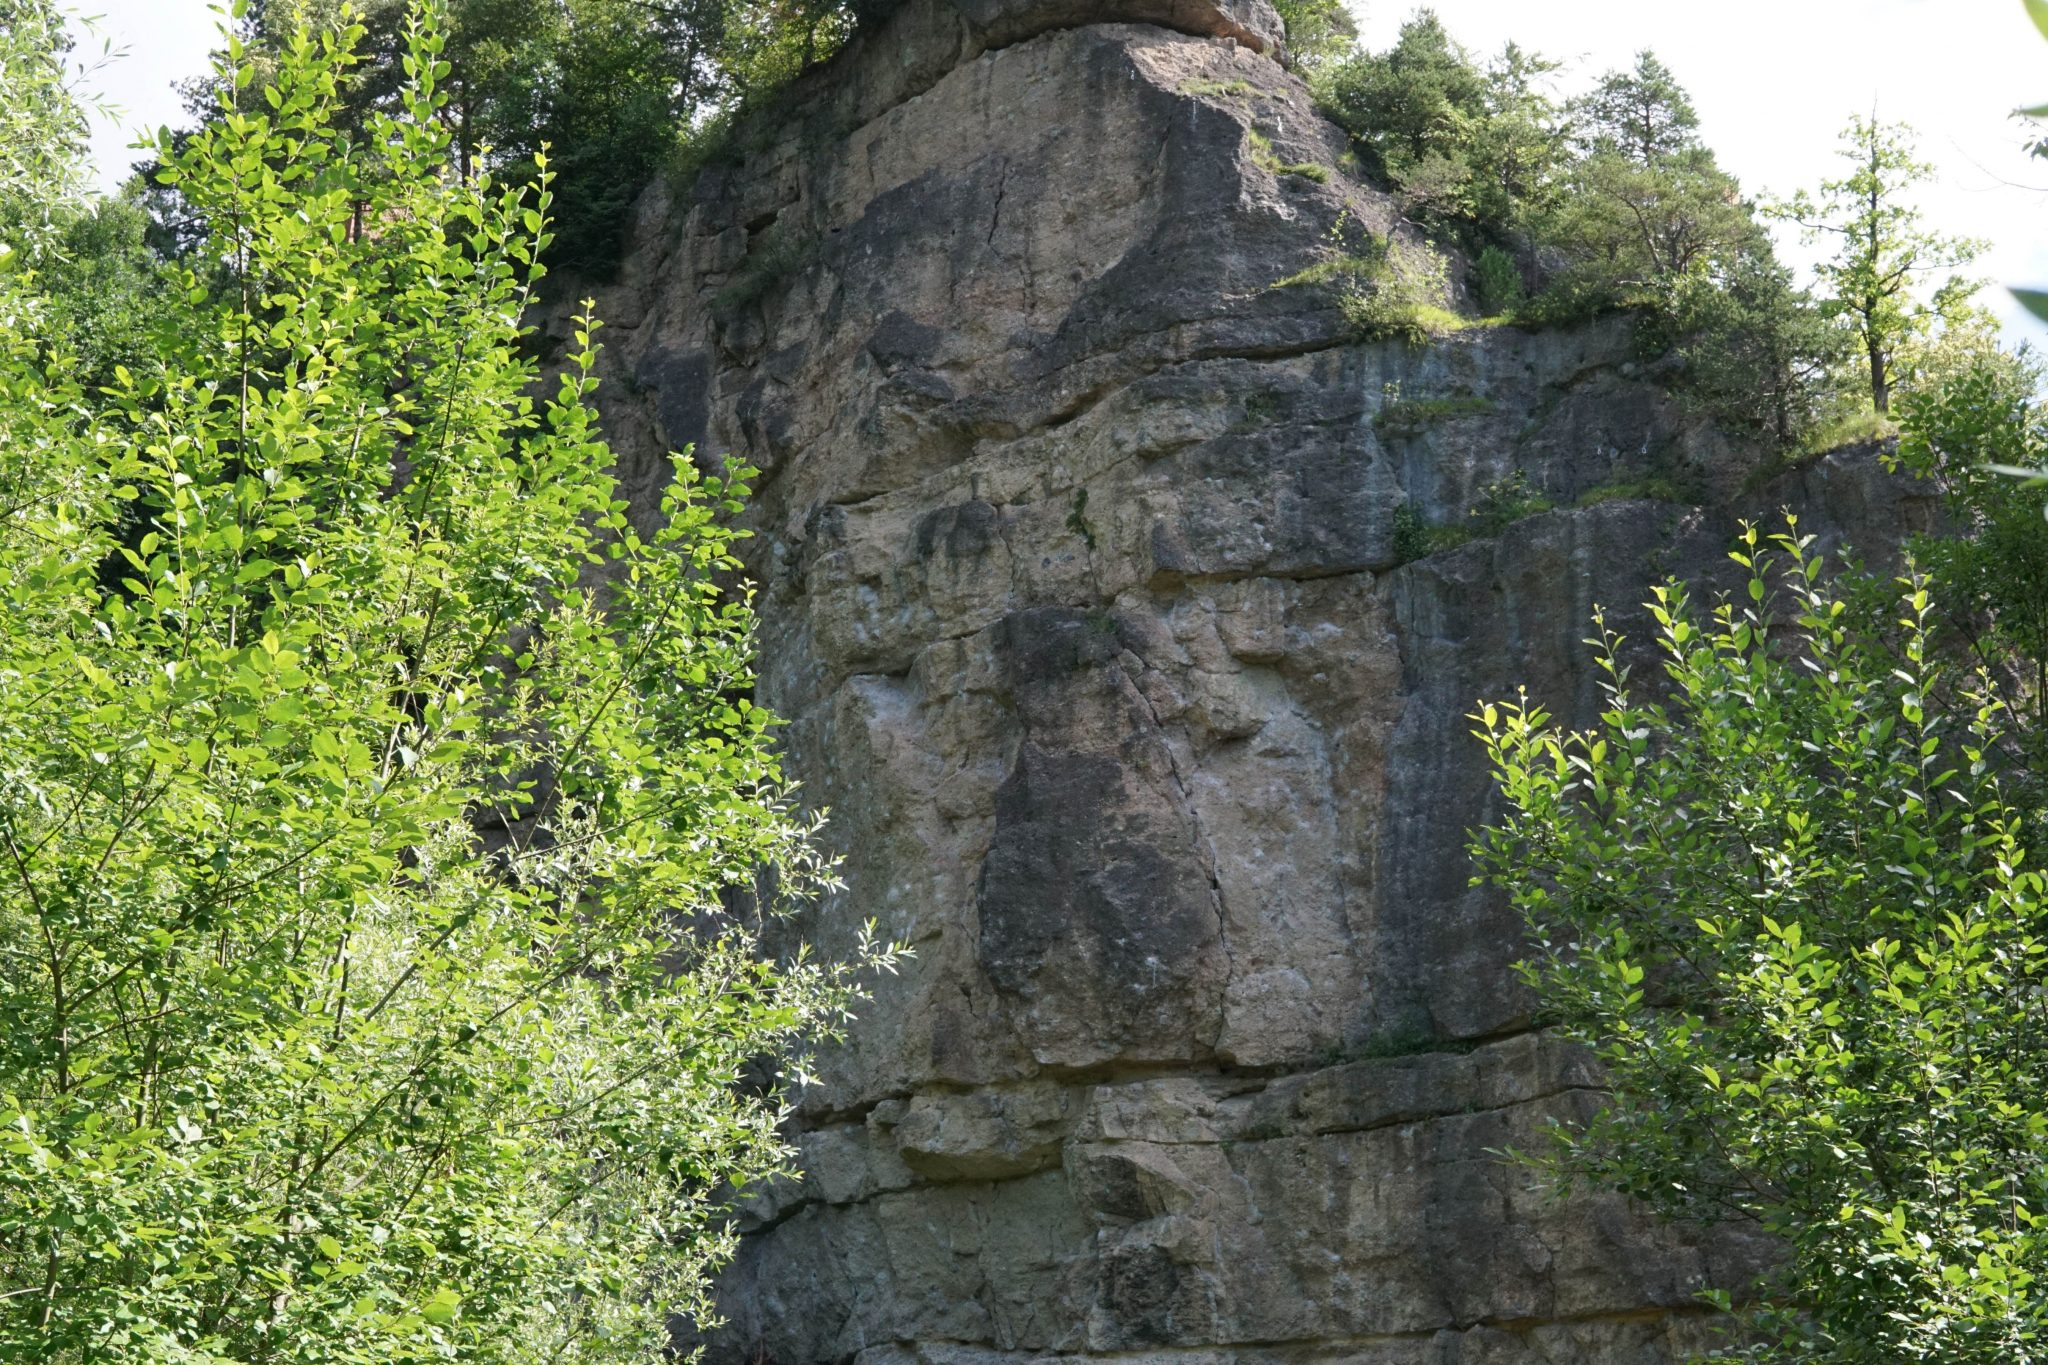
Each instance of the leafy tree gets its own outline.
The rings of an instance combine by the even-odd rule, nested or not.
[[[1562,1173],[1611,1185],[1671,1216],[1760,1223],[1785,1249],[1774,1276],[1740,1307],[1754,1343],[1744,1358],[1857,1365],[1888,1360],[1997,1365],[2042,1359],[2048,1264],[2048,938],[2048,890],[2033,843],[2038,825],[2000,775],[2010,716],[1987,676],[1943,661],[1934,589],[1916,573],[1893,598],[1875,585],[1831,578],[1794,526],[1768,543],[1749,530],[1735,559],[1749,571],[1746,593],[1703,612],[1678,583],[1658,589],[1653,604],[1668,702],[1644,696],[1619,658],[1620,641],[1600,623],[1607,702],[1591,731],[1564,732],[1527,699],[1484,708],[1476,720],[1506,800],[1506,814],[1475,838],[1482,880],[1504,890],[1527,918],[1535,947],[1523,970],[1560,1027],[1597,1050],[1613,1086],[1605,1106],[1581,1127],[1562,1131]]]
[[[1328,112],[1362,144],[1380,174],[1401,184],[1426,174],[1434,163],[1454,161],[1472,126],[1485,117],[1486,84],[1483,74],[1447,31],[1433,9],[1421,8],[1401,27],[1394,47],[1379,55],[1361,51],[1326,71],[1318,91]]]
[[[1642,167],[1651,167],[1701,147],[1698,115],[1686,91],[1679,84],[1674,75],[1649,49],[1639,53],[1635,69],[1606,73],[1594,90],[1574,104],[1578,135],[1588,154],[1615,152]]]
[[[1914,291],[1929,275],[1967,264],[1983,250],[1981,244],[1928,231],[1912,198],[1915,187],[1933,177],[1933,168],[1915,157],[1913,135],[1907,127],[1858,116],[1843,130],[1841,154],[1851,167],[1843,178],[1823,181],[1817,195],[1802,191],[1772,212],[1802,226],[1808,241],[1830,240],[1838,244],[1834,255],[1817,268],[1833,309],[1852,326],[1862,345],[1873,410],[1881,415],[1889,413],[1899,350],[1934,315]]]
[[[87,386],[109,381],[117,364],[138,357],[158,278],[153,257],[143,241],[148,217],[131,201],[98,199],[87,193],[85,181],[86,111],[73,93],[72,41],[60,12],[43,0],[0,0],[0,274],[16,268],[35,271],[34,293],[15,292],[14,307],[33,305],[36,323],[58,347],[75,355]]]
[[[1649,165],[1640,165],[1622,151],[1600,151],[1577,162],[1567,174],[1565,192],[1545,231],[1577,266],[1594,270],[1619,291],[1648,288],[1692,271],[1724,264],[1756,247],[1757,227],[1734,179],[1719,169],[1710,151],[1694,147]]]
[[[691,110],[680,103],[689,84],[677,78],[662,29],[635,4],[584,0],[562,11],[562,21],[550,31],[537,32],[533,44],[551,57],[554,84],[536,90],[518,82],[486,111],[496,117],[480,121],[476,141],[497,146],[500,160],[515,175],[529,175],[546,153],[556,174],[557,264],[591,274],[608,274],[622,247],[632,202],[670,159]],[[503,69],[517,77],[526,73],[525,59]],[[470,30],[472,42],[489,30]]]
[[[1524,297],[1524,285],[1521,273],[1512,257],[1498,247],[1488,247],[1480,255],[1474,266],[1474,288],[1481,310],[1491,316],[1508,314],[1521,304]]]
[[[1904,341],[1894,359],[1894,407],[1900,406],[1905,395],[1932,390],[1983,365],[2007,371],[2016,376],[2039,368],[2029,348],[2006,350],[2001,320],[1978,300],[1983,282],[1957,275],[1935,291],[1924,325]]]
[[[1566,274],[1580,276],[1582,289],[1614,299],[1652,299],[1678,279],[1695,272],[1720,273],[1745,256],[1769,251],[1734,178],[1723,172],[1697,136],[1697,117],[1685,92],[1652,53],[1642,53],[1633,71],[1609,73],[1572,111],[1581,154],[1565,174],[1565,187],[1543,231],[1569,261]]]
[[[149,337],[156,361],[90,393],[35,328],[0,328],[0,1019],[0,1358],[49,1362],[564,1362],[646,1358],[665,1347],[665,1314],[703,1312],[703,1273],[726,1249],[715,1193],[781,1168],[778,1092],[759,1083],[759,1060],[830,1031],[850,998],[844,970],[760,955],[761,917],[827,881],[779,775],[770,716],[749,704],[749,602],[718,585],[736,566],[721,515],[744,494],[745,469],[701,476],[685,461],[651,532],[628,522],[592,412],[593,321],[551,381],[519,356],[549,199],[451,172],[442,31],[431,7],[406,34],[406,83],[357,139],[336,130],[356,29],[293,41],[276,55],[273,83],[161,156],[207,229],[195,261],[225,272],[215,289],[188,263]],[[33,319],[19,279],[0,283],[0,313]],[[258,89],[245,47],[219,88]],[[131,544],[116,537],[125,514],[147,527]]]
[[[1459,240],[1474,257],[1473,289],[1489,314],[1511,309],[1525,323],[1568,322],[1623,305],[1639,308],[1643,343],[1658,354],[1679,354],[1686,393],[1725,423],[1768,441],[1788,445],[1812,423],[1840,348],[1808,297],[1792,288],[1740,187],[1699,140],[1697,111],[1671,71],[1646,51],[1629,70],[1608,73],[1591,93],[1562,110],[1547,92],[1554,64],[1511,44],[1482,69],[1455,43],[1432,10],[1418,10],[1385,54],[1359,52],[1316,73],[1324,110],[1356,138],[1414,218]],[[1528,300],[1524,267],[1543,292]]]
[[[1682,395],[1708,412],[1725,427],[1782,450],[1796,446],[1820,419],[1832,388],[1830,380],[1844,357],[1844,337],[1804,291],[1794,288],[1790,271],[1761,248],[1738,256],[1721,271],[1684,273],[1667,283],[1659,306],[1643,325],[1644,338],[1653,353],[1673,355],[1681,364],[1677,384]]]
[[[1312,70],[1348,52],[1357,40],[1357,25],[1342,0],[1275,0],[1275,8],[1285,24],[1290,54],[1298,66]]]
[[[44,322],[52,346],[73,356],[76,377],[89,391],[115,381],[118,367],[142,368],[154,360],[149,331],[168,278],[148,243],[149,215],[132,196],[96,199],[69,218],[37,277],[37,288],[47,297]]]
[[[1432,9],[1421,9],[1402,28],[1394,46],[1382,55],[1358,51],[1343,61],[1325,64],[1316,75],[1317,93],[1326,113],[1358,141],[1377,175],[1396,187],[1408,212],[1427,224],[1452,230],[1476,249],[1501,244],[1522,231],[1547,199],[1565,146],[1556,107],[1544,88],[1555,65],[1511,43],[1483,68],[1453,41]]]
[[[61,211],[75,204],[82,190],[83,154],[87,132],[85,112],[69,86],[66,59],[72,45],[54,0],[0,0],[0,269],[37,258],[61,229]]]
[[[699,157],[725,134],[738,111],[832,52],[869,8],[840,0],[447,0],[447,101],[437,114],[450,130],[458,171],[486,168],[519,179],[530,177],[547,147],[554,179],[556,233],[552,263],[601,276],[610,273],[622,245],[628,207],[646,184],[694,146]],[[299,35],[329,30],[347,8],[365,28],[362,58],[344,77],[336,126],[357,136],[375,114],[393,112],[402,83],[407,0],[257,0],[242,11],[235,34],[257,76],[241,93],[245,109],[268,69]],[[210,117],[219,92],[202,80],[187,90],[195,118]],[[166,202],[167,238],[191,238],[188,207]]]
[[[1548,81],[1559,65],[1510,42],[1485,69],[1484,118],[1473,131],[1466,155],[1474,183],[1474,216],[1478,222],[1500,234],[1522,234],[1552,206],[1567,148],[1561,109],[1548,93]]]

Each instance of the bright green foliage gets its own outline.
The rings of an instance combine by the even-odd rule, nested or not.
[[[2048,517],[2048,483],[2006,477],[1999,470],[2048,468],[2048,420],[2038,407],[2039,373],[2034,367],[2007,362],[1983,362],[1935,387],[1910,391],[1898,403],[1901,434],[1896,460],[1906,468],[1938,482],[1961,536],[1924,539],[1916,548],[1952,599],[1954,622],[1980,657],[2005,662],[1991,671],[2011,714],[2026,719],[2021,735],[2027,766],[2034,774],[2048,774]]]
[[[1343,314],[1362,340],[1400,339],[1418,345],[1440,330],[1455,330],[1463,321],[1444,306],[1448,292],[1447,263],[1442,255],[1431,248],[1389,239],[1367,276],[1355,277],[1338,299]]]
[[[1335,289],[1335,303],[1360,339],[1421,342],[1434,334],[1467,326],[1465,320],[1445,306],[1449,302],[1448,262],[1432,247],[1374,234],[1342,215],[1326,235],[1327,246],[1322,261],[1274,283],[1273,288],[1325,286]]]
[[[2030,349],[2006,350],[2003,324],[1996,314],[1978,300],[1984,282],[1958,275],[1936,290],[1922,325],[1903,342],[1894,358],[1894,407],[1909,393],[1930,391],[1964,374],[1984,366],[2005,370],[2017,378],[2025,371],[2039,372],[2038,360]]]
[[[758,1061],[829,1032],[850,998],[842,970],[759,957],[759,916],[827,882],[776,766],[772,718],[749,703],[749,603],[720,585],[736,567],[722,517],[744,494],[745,469],[701,478],[685,464],[653,530],[629,522],[593,417],[590,322],[553,380],[520,359],[521,319],[547,238],[546,200],[449,173],[442,34],[430,23],[409,33],[398,111],[371,114],[362,140],[334,133],[344,59],[333,39],[293,41],[260,88],[237,40],[221,86],[259,93],[165,155],[168,174],[212,228],[199,257],[226,272],[220,289],[187,272],[151,336],[157,363],[87,394],[30,332],[0,331],[0,1020],[0,1359],[45,1362],[564,1362],[654,1358],[670,1311],[701,1312],[703,1275],[727,1245],[714,1197],[782,1167],[778,1095],[760,1083]]]
[[[1347,52],[1357,39],[1356,24],[1342,0],[1275,0],[1275,8],[1285,24],[1289,54],[1297,65],[1312,71],[1326,62]]]
[[[87,130],[84,111],[68,87],[65,56],[70,46],[62,17],[53,0],[0,0],[0,270],[21,266],[25,258],[38,258],[61,229],[62,211],[76,201],[82,189],[82,157]]]
[[[1855,116],[1842,134],[1841,156],[1851,164],[1845,177],[1823,181],[1816,196],[1803,192],[1771,211],[1802,226],[1808,240],[1834,242],[1834,254],[1817,268],[1831,310],[1847,322],[1861,342],[1873,410],[1881,414],[1889,412],[1899,349],[1939,316],[1915,292],[1930,275],[1967,264],[1983,251],[1981,243],[1934,233],[1921,226],[1921,213],[1911,200],[1915,187],[1932,177],[1932,167],[1918,160],[1910,128]]]
[[[1484,707],[1476,719],[1506,800],[1506,815],[1474,840],[1483,880],[1504,890],[1527,918],[1535,948],[1523,970],[1560,1026],[1597,1049],[1613,1085],[1606,1106],[1561,1136],[1563,1172],[1613,1186],[1673,1217],[1755,1220],[1779,1239],[1785,1256],[1771,1282],[1741,1308],[1757,1343],[1745,1359],[2002,1365],[2042,1359],[2048,1199],[2048,1012],[2048,890],[2029,844],[2036,834],[1999,779],[2006,716],[1989,681],[1941,660],[1937,608],[1924,578],[1903,580],[1896,598],[1876,584],[1831,580],[1794,527],[1768,542],[1749,530],[1736,557],[1750,577],[1736,600],[1702,612],[1678,583],[1657,590],[1653,607],[1667,681],[1653,702],[1616,659],[1620,642],[1600,623],[1607,701],[1592,731],[1564,733],[1527,700]]]

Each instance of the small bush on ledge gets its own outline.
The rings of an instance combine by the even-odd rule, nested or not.
[[[1412,503],[1405,503],[1395,510],[1393,522],[1393,548],[1399,564],[1460,547],[1470,541],[1497,536],[1513,524],[1554,509],[1554,503],[1531,487],[1524,472],[1518,470],[1482,488],[1477,502],[1461,522],[1438,525],[1430,523]]]

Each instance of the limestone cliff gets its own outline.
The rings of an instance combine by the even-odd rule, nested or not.
[[[1837,457],[1745,497],[1746,459],[1636,368],[1625,323],[1543,334],[1477,327],[1426,345],[1357,342],[1326,290],[1274,285],[1317,261],[1337,220],[1408,234],[1383,195],[1279,167],[1338,164],[1344,148],[1279,59],[1281,29],[1264,0],[913,0],[797,90],[739,164],[707,171],[684,196],[648,195],[624,281],[601,299],[614,375],[607,414],[642,497],[664,477],[657,452],[690,443],[761,467],[750,565],[761,587],[763,699],[789,719],[789,758],[845,859],[846,890],[804,925],[828,952],[868,917],[919,951],[906,977],[886,981],[799,1115],[807,1181],[755,1199],[709,1358],[795,1364],[1115,1355],[1505,1365],[1673,1360],[1697,1337],[1696,1289],[1739,1279],[1755,1250],[1736,1235],[1659,1231],[1610,1200],[1554,1203],[1494,1154],[1591,1096],[1583,1062],[1530,1026],[1511,918],[1467,885],[1464,832],[1485,814],[1488,787],[1465,712],[1524,681],[1555,710],[1583,712],[1593,692],[1582,639],[1593,603],[1633,605],[1655,572],[1708,572],[1738,516],[1798,501],[1860,538],[1886,540],[1928,510],[1862,459]],[[1518,470],[1559,508],[1452,551],[1399,563],[1395,510],[1456,521],[1486,486]],[[1654,478],[1696,491],[1701,508],[1585,494]]]

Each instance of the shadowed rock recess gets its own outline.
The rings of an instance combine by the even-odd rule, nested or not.
[[[712,1362],[990,1365],[1062,1357],[1466,1365],[1674,1361],[1705,1341],[1696,1290],[1741,1282],[1758,1249],[1735,1232],[1663,1231],[1609,1199],[1555,1203],[1496,1155],[1594,1096],[1584,1061],[1531,1026],[1512,917],[1469,886],[1464,834],[1488,812],[1488,781],[1465,714],[1524,681],[1553,710],[1585,716],[1596,693],[1583,638],[1595,602],[1627,608],[1659,573],[1715,574],[1737,519],[1796,503],[1832,533],[1878,548],[1931,515],[1925,501],[1852,452],[1745,493],[1755,461],[1684,410],[1634,358],[1626,322],[1540,333],[1477,327],[1421,345],[1356,341],[1327,288],[1274,285],[1324,257],[1337,222],[1408,236],[1389,200],[1336,170],[1345,147],[1282,63],[1281,26],[1263,0],[911,0],[743,135],[744,159],[643,203],[625,276],[599,299],[609,348],[608,418],[643,506],[666,477],[660,452],[689,444],[763,469],[747,552],[761,592],[761,698],[788,719],[788,761],[844,858],[845,889],[800,926],[829,953],[868,919],[917,948],[803,1096],[796,1131],[808,1177],[748,1202],[743,1248],[721,1292],[729,1325],[704,1339]],[[1557,507],[1455,549],[1400,563],[1395,510],[1451,524],[1515,470]],[[1585,494],[1631,485],[1686,489],[1701,506]]]

